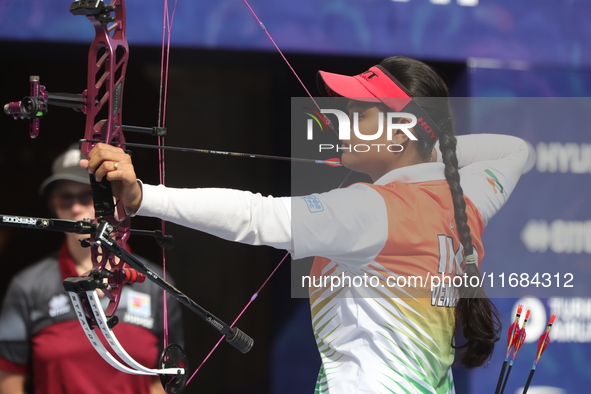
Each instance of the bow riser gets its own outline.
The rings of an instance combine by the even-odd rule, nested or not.
[[[129,52],[126,36],[125,9],[123,0],[114,0],[110,7],[115,7],[114,22],[99,20],[103,14],[87,16],[95,28],[96,35],[90,47],[88,59],[88,69],[85,112],[87,116],[85,137],[89,139],[96,137],[109,142],[114,141],[123,145],[125,141],[122,130],[122,104],[124,81],[128,62]]]
[[[87,88],[83,94],[85,104],[82,110],[86,115],[85,139],[97,139],[111,143],[125,149],[125,141],[122,125],[122,103],[124,84],[129,54],[126,32],[126,18],[124,0],[114,0],[107,7],[99,3],[92,4],[77,2],[72,3],[71,10],[73,14],[85,14],[95,29],[95,37],[89,49],[88,60]],[[121,222],[117,220],[127,217],[123,207],[120,203],[115,209],[112,204],[112,195],[108,181],[98,185],[91,176],[96,216],[106,220],[116,228],[112,236],[124,248],[129,237],[130,224],[128,218]],[[124,266],[111,253],[98,247],[91,239],[93,269],[112,272],[113,276],[109,280],[109,288],[105,289],[105,293],[110,300],[105,312],[107,316],[115,315],[122,289],[120,273]],[[82,152],[86,157],[94,147],[95,143],[83,143],[81,147]]]

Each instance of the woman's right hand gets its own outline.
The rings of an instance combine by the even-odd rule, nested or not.
[[[142,192],[141,186],[138,182],[130,156],[120,148],[105,144],[99,143],[90,151],[88,160],[84,159],[80,161],[80,165],[91,174],[94,174],[95,178],[99,182],[105,178],[111,182],[113,193],[124,205],[126,212],[132,212],[137,210],[141,202]]]

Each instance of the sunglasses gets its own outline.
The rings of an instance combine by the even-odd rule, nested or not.
[[[59,193],[54,196],[54,203],[57,208],[62,209],[69,209],[76,203],[85,206],[89,206],[93,204],[93,199],[92,192],[89,192],[81,194]]]

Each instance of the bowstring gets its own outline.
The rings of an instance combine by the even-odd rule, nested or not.
[[[258,23],[261,28],[266,34],[276,49],[296,78],[318,110],[322,110],[319,105],[303,82],[300,77],[273,38],[247,0],[243,0],[246,5]],[[258,296],[259,294],[290,254],[290,252],[287,252],[266,279],[256,292],[252,295],[250,299],[229,327],[233,327],[246,311]],[[221,343],[225,336],[222,336],[207,355],[187,381],[185,386],[187,386],[189,383]],[[349,171],[338,187],[340,189],[353,171]],[[330,127],[334,131],[333,125],[325,115],[325,119]]]
[[[174,1],[172,12],[169,12],[170,9],[168,0],[164,0],[163,11],[162,48],[161,58],[158,115],[157,127],[164,128],[166,124],[167,104],[170,52],[172,27],[176,10],[178,0]],[[163,348],[168,347],[169,328],[168,321],[167,292],[163,289],[163,325],[164,329],[163,342]],[[165,153],[163,149],[158,149],[158,157],[159,183],[165,185]],[[162,261],[163,279],[166,280],[166,250],[163,246],[162,251]],[[161,228],[162,236],[166,235],[166,225],[164,220],[161,220]],[[164,135],[157,136],[158,145],[164,146]]]
[[[247,0],[243,0],[246,5],[252,14],[259,24],[261,28],[266,34],[278,52],[286,63],[307,94],[319,110],[321,109],[320,107],[295,70],[287,58],[277,44],[263,23],[253,9]]]

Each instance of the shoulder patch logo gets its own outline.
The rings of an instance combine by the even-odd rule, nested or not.
[[[136,291],[131,289],[127,289],[127,294],[126,298],[127,304],[127,311],[123,316],[123,322],[142,326],[148,329],[152,329],[154,326],[154,318],[151,313],[151,296],[148,294]]]
[[[315,196],[305,196],[301,197],[305,202],[308,208],[311,213],[315,213],[324,211],[324,208],[319,198]]]
[[[53,295],[48,304],[49,308],[49,316],[54,317],[68,313],[71,309],[70,301],[69,297],[64,294]]]
[[[139,316],[146,317],[151,317],[151,298],[149,294],[144,293],[129,289],[127,296],[127,308],[129,313]]]

